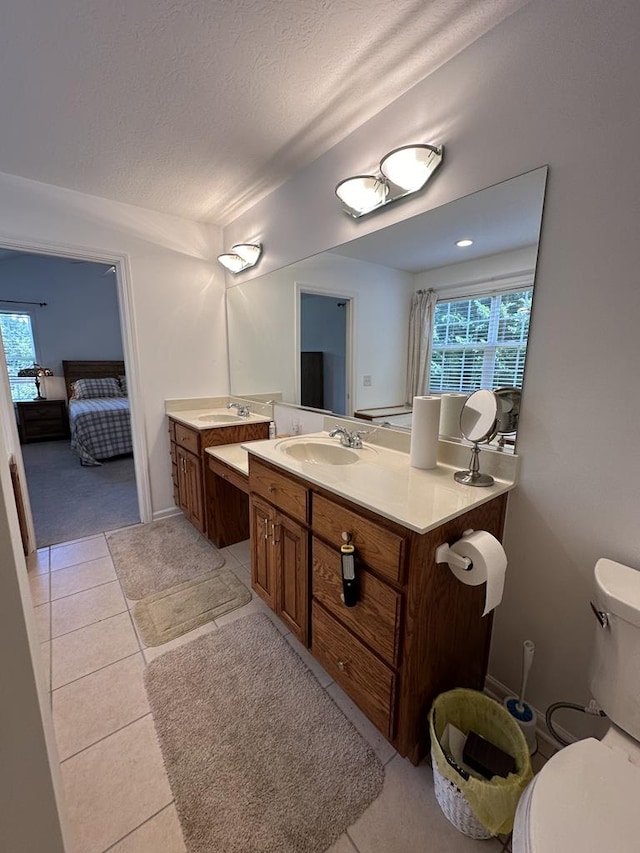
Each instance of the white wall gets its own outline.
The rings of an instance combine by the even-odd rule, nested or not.
[[[224,302],[224,280],[220,266],[211,261],[221,249],[220,232],[212,227],[0,173],[0,245],[29,248],[66,249],[67,253],[82,252],[96,259],[124,255],[124,273],[129,277],[141,381],[141,406],[139,411],[146,433],[152,509],[157,514],[174,507],[164,404],[166,398],[226,395],[228,391],[228,380]]]
[[[404,398],[408,322],[413,276],[380,265],[326,253],[252,281],[247,281],[230,288],[227,293],[229,323],[231,384],[233,393],[238,395],[281,390],[283,401],[294,402],[296,389],[296,306],[295,285],[322,293],[352,297],[354,335],[354,409],[368,408],[400,402]],[[372,386],[363,386],[363,375],[372,375]],[[283,329],[291,331],[283,335]]]
[[[50,709],[50,699],[42,666],[42,652],[31,598],[9,468],[10,446],[18,441],[16,423],[12,416],[10,390],[4,357],[0,351],[0,512],[0,669],[1,675],[0,728],[0,826],[3,850],[46,851],[64,853],[63,826],[59,764]],[[20,468],[19,476],[24,483],[24,470]]]
[[[108,267],[102,264],[82,263],[40,255],[17,255],[0,261],[0,309],[27,308],[32,312],[34,332],[39,363],[51,368],[56,376],[62,376],[62,359],[121,360],[123,355],[115,274],[104,274]],[[2,300],[11,300],[48,303],[45,307],[4,304]]]
[[[640,112],[635,108],[640,67],[637,34],[640,29],[640,6],[632,0],[564,0],[540,0],[530,3],[417,86],[225,230],[225,246],[255,233],[266,247],[261,272],[278,267],[547,163],[549,168],[518,448],[522,461],[520,485],[511,497],[505,539],[510,563],[504,600],[496,616],[490,672],[507,686],[518,688],[522,640],[530,637],[538,645],[528,698],[541,709],[558,699],[588,700],[587,672],[595,624],[588,605],[595,561],[602,555],[639,567],[638,522],[640,459],[636,449],[640,409],[640,396],[635,392],[639,360],[640,295],[637,255],[638,202],[637,155],[640,138]],[[445,143],[445,162],[426,191],[410,201],[355,222],[342,213],[332,193],[336,182],[394,147],[417,139]],[[582,718],[576,715],[566,725],[578,731]]]
[[[486,283],[496,279],[496,287],[505,276],[516,276],[532,274],[535,270],[538,245],[487,256],[480,259],[452,264],[433,269],[414,275],[414,288],[433,288],[439,295],[446,296],[448,290],[481,282]]]

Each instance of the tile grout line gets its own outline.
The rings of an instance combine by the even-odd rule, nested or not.
[[[110,662],[78,677],[55,687],[52,686],[52,693],[62,688],[75,683],[95,673],[103,670],[113,665],[141,653],[137,651]]]
[[[357,853],[360,853],[360,850],[356,843],[351,836],[349,832],[349,831],[351,827],[346,827],[348,828],[344,831],[347,837]],[[363,811],[363,815],[366,811],[366,808],[364,813]]]
[[[64,764],[64,763],[90,749],[117,733],[127,728],[131,725],[140,721],[141,720],[152,716],[151,711],[150,710],[145,713],[103,736],[99,738],[95,741],[78,750],[74,753],[66,757],[60,761],[60,765]]]
[[[49,616],[50,622],[50,631],[48,663],[49,669],[49,701],[51,713],[53,711],[53,643],[51,635],[53,630],[52,621],[51,585],[51,548],[48,546],[47,561],[49,584],[49,598],[50,612]]]
[[[97,621],[81,627],[76,628],[61,635],[57,636],[52,639],[58,639],[62,636],[67,636],[78,631],[83,630],[87,628],[100,623],[117,617],[121,615],[127,611],[123,610],[116,614],[111,615],[102,619],[98,619]]]
[[[114,569],[119,586],[124,599],[132,630],[133,630],[145,667],[149,664],[144,653],[146,646],[143,647],[142,642],[134,621],[132,610],[130,606],[130,601],[125,592],[122,585],[122,582],[115,568],[115,562],[114,565]]]
[[[93,589],[96,589],[102,586],[105,586],[118,580],[117,577],[110,580],[101,582],[85,588],[77,590],[74,592],[66,594],[51,600],[53,601],[60,601],[82,593],[87,592]],[[83,565],[82,563],[77,565]]]
[[[125,609],[109,615],[102,618],[98,618],[97,620],[78,627],[62,633],[58,634],[54,637],[52,635],[51,639],[58,639],[62,637],[66,636],[84,628],[93,627],[91,626],[96,625],[109,619],[127,612],[127,609]],[[51,627],[51,633],[53,633],[53,624]]]
[[[105,534],[101,532],[101,534],[92,536],[82,540],[72,540],[72,543],[61,544],[58,546],[50,546],[50,556],[49,563],[51,571],[61,571],[69,568],[73,568],[84,563],[94,562],[108,557],[112,559]],[[54,569],[52,566],[52,552],[54,548],[59,547],[59,548],[72,547],[78,543],[103,538],[107,548],[107,553],[100,556],[72,563],[68,565],[58,567]]]
[[[135,827],[120,838],[102,852],[103,853],[108,853],[114,849],[115,847],[142,827],[158,816],[175,803],[175,799],[173,799],[157,812],[146,819],[142,823]],[[180,823],[180,830],[182,834],[182,827]]]

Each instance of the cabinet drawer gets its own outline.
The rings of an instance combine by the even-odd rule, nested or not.
[[[342,587],[341,561],[339,552],[314,538],[312,548],[312,595],[334,616],[353,631],[392,666],[397,666],[401,607],[401,595],[389,586],[362,568],[356,570],[359,588],[358,603],[353,607],[346,607],[341,599]]]
[[[176,422],[175,427],[175,435],[177,444],[182,447],[197,455],[199,454],[199,437],[198,432]]]
[[[308,520],[308,490],[299,483],[280,473],[262,464],[249,454],[249,478],[250,490],[258,494],[293,518],[306,524]]]
[[[383,663],[343,626],[327,613],[314,600],[312,608],[312,653],[335,680],[348,694],[388,739],[393,738],[393,714],[395,687],[395,676],[392,670]]]
[[[349,533],[358,555],[367,565],[391,581],[402,583],[405,546],[405,539],[381,525],[315,493],[313,497],[312,524],[313,531],[338,548],[344,541],[342,536],[343,532]]]
[[[249,490],[248,483],[248,477],[240,472],[235,470],[207,454],[207,463],[209,470],[229,483],[247,494]]]

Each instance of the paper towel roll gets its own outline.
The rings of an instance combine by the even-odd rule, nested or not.
[[[462,409],[467,398],[467,394],[457,393],[443,393],[441,396],[441,409],[439,427],[439,434],[461,438],[462,434],[460,430],[460,417]]]
[[[471,559],[473,565],[471,569],[467,571],[449,564],[450,571],[464,584],[474,586],[486,583],[485,602],[483,616],[495,608],[502,600],[507,563],[506,554],[501,544],[493,535],[486,531],[466,531],[461,538],[451,546],[450,550],[459,555]]]
[[[410,465],[415,468],[428,469],[437,467],[438,441],[440,413],[440,398],[433,396],[415,396],[413,400],[413,413],[410,452]]]

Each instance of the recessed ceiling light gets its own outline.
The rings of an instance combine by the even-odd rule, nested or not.
[[[456,246],[461,247],[467,247],[472,245],[474,241],[470,239],[464,238],[466,239],[461,239],[457,241],[456,242]]]

